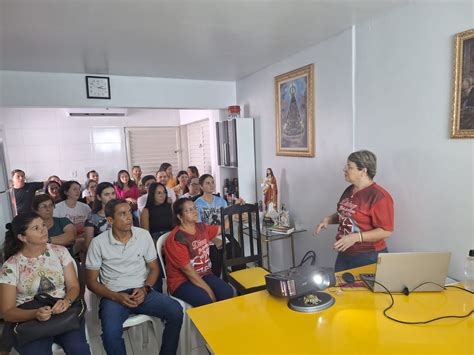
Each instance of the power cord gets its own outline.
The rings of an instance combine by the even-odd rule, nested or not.
[[[381,283],[374,280],[374,282],[384,288],[386,292],[390,296],[391,300],[391,304],[382,311],[385,317],[391,320],[399,323],[412,325],[423,324],[427,324],[438,320],[450,318],[464,318],[468,317],[472,314],[474,314],[474,309],[464,315],[452,315],[442,316],[431,319],[424,321],[419,321],[413,322],[400,320],[393,317],[386,313],[394,306],[395,302],[392,293]],[[406,286],[403,292],[406,296],[407,295],[426,284],[434,284],[442,289],[453,288],[462,290],[471,294],[474,294],[474,292],[457,286],[449,285],[443,286],[433,282],[425,282],[413,288],[410,292]]]
[[[306,262],[311,259],[311,266],[314,266],[316,263],[316,255],[315,251],[311,250],[307,251],[309,252],[306,252],[301,261],[298,267],[303,265]]]

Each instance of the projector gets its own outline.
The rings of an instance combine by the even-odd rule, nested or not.
[[[324,268],[311,265],[301,265],[290,269],[269,274],[265,276],[266,287],[268,292],[272,295],[278,297],[286,297],[293,298],[302,296],[318,290],[323,290],[336,284],[334,270],[330,268]]]

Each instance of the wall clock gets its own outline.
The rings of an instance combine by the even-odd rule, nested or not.
[[[109,77],[91,76],[86,76],[86,82],[87,98],[92,99],[111,99],[110,86],[110,81]]]

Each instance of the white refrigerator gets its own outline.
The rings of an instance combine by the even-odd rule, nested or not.
[[[12,217],[12,212],[10,195],[10,191],[8,190],[9,180],[9,174],[7,170],[5,153],[4,146],[4,141],[0,135],[0,247],[2,251],[0,254],[0,262],[3,262],[3,246],[5,235],[6,230],[5,225],[11,221]]]

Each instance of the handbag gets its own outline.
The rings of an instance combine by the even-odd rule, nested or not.
[[[62,313],[52,315],[50,319],[46,321],[33,320],[16,323],[13,329],[18,341],[21,346],[29,342],[39,339],[59,335],[74,330],[78,330],[81,326],[81,322],[86,310],[86,306],[84,300],[81,298],[77,298],[71,305],[69,309]],[[53,306],[61,298],[56,298],[44,293],[36,294],[34,299],[19,306],[22,309],[35,309],[46,306]]]

